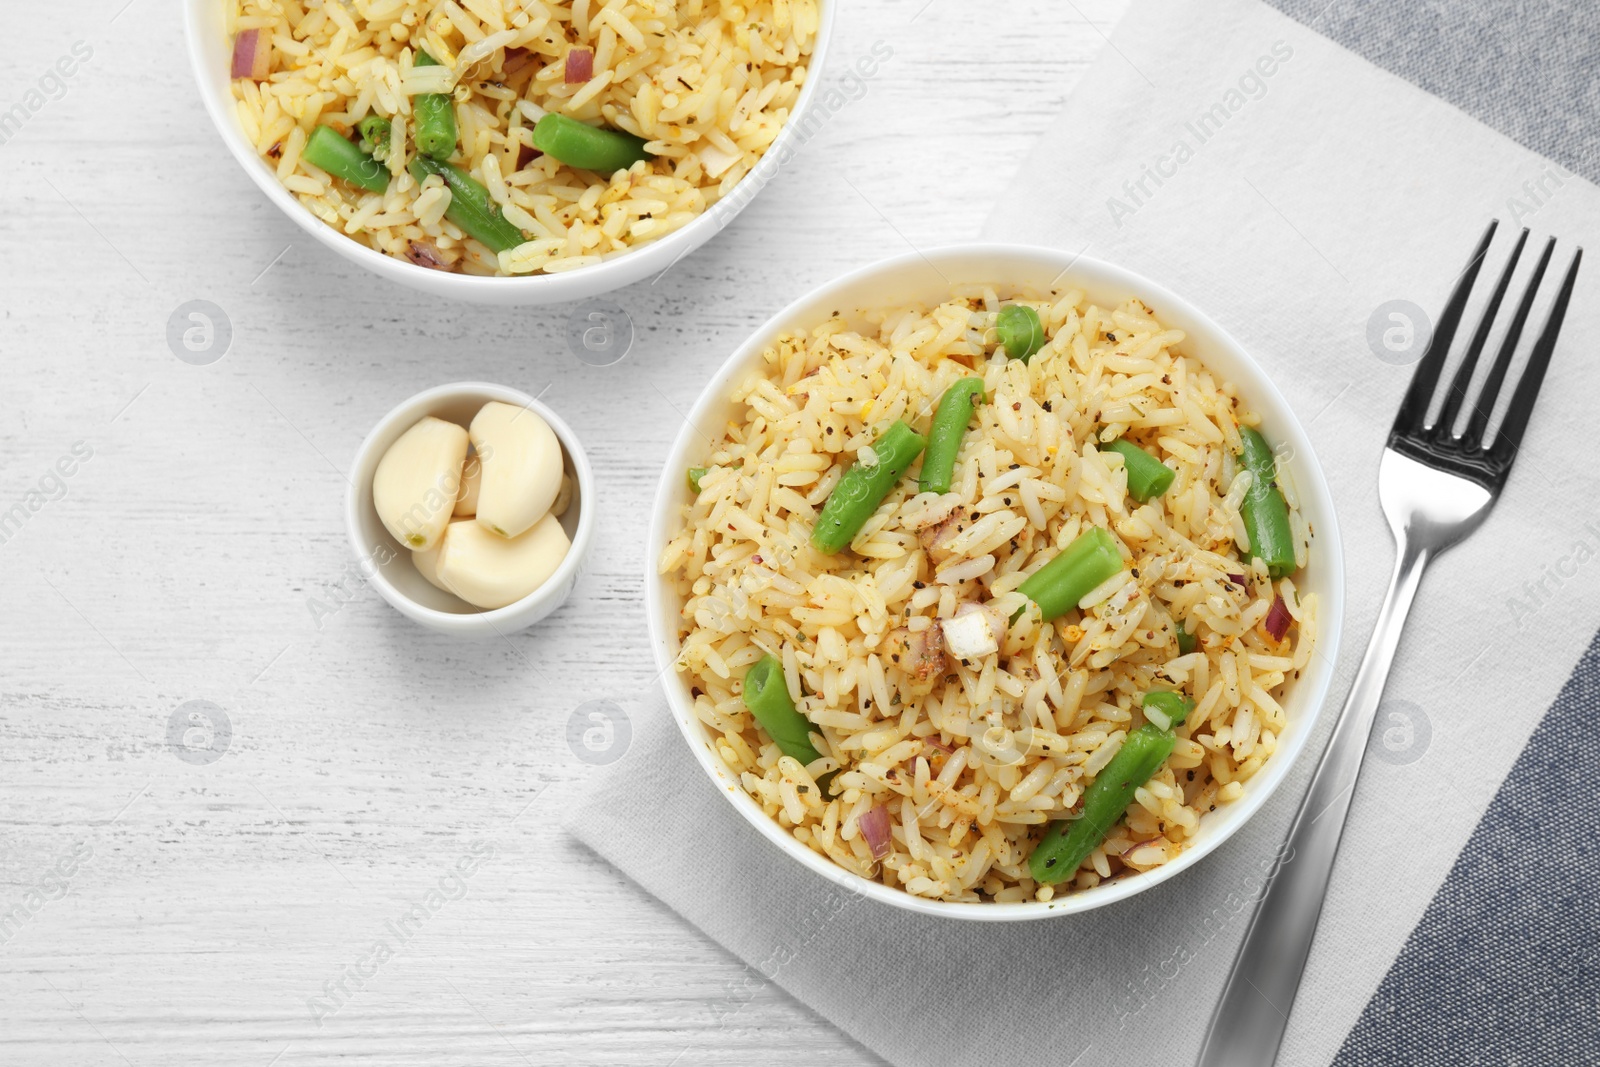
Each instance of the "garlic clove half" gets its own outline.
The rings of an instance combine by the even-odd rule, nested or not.
[[[428,415],[407,430],[387,450],[377,465],[372,486],[374,508],[386,529],[400,543],[413,550],[429,549],[437,544],[451,518],[459,492],[462,466],[468,447],[468,433],[460,426]]]
[[[452,522],[446,530],[438,555],[437,576],[443,587],[475,606],[492,610],[513,603],[536,590],[554,573],[570,549],[570,541],[557,519],[548,514],[519,536],[508,539],[489,532],[478,520],[464,519]]]
[[[470,439],[479,455],[482,468],[475,520],[488,531],[505,538],[516,538],[548,513],[559,492],[564,467],[561,446],[548,424],[533,410],[499,402],[489,402],[477,413],[470,426]]]

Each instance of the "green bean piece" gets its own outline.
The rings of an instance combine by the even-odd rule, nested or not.
[[[1075,539],[1070,545],[1022,583],[1020,591],[1039,606],[1044,620],[1052,620],[1078,607],[1079,600],[1124,568],[1124,562],[1116,543],[1109,533],[1099,527],[1091,527]]]
[[[701,491],[701,480],[708,472],[708,468],[700,467],[690,467],[687,472],[687,481],[691,490],[697,494]]]
[[[1174,734],[1148,722],[1129,734],[1118,751],[1084,791],[1080,818],[1054,821],[1030,857],[1030,871],[1035,881],[1042,884],[1053,884],[1072,879],[1086,858],[1100,845],[1134,800],[1134,793],[1164,765],[1176,742]]]
[[[547,113],[537,121],[533,133],[534,147],[568,166],[609,174],[626,169],[636,162],[651,158],[643,139],[625,132],[591,126],[561,114]]]
[[[958,452],[973,412],[975,402],[984,392],[984,380],[977,377],[962,378],[950,386],[941,397],[929,430],[927,447],[921,470],[919,486],[921,492],[945,493],[950,491]]]
[[[390,119],[376,114],[370,114],[358,122],[357,129],[360,136],[359,146],[361,150],[371,155],[380,162],[384,162],[388,159],[392,140],[392,123]]]
[[[1186,655],[1194,651],[1197,645],[1197,635],[1186,628],[1182,623],[1177,623],[1176,628],[1176,637],[1180,655]]]
[[[389,184],[390,172],[373,158],[335,130],[325,125],[319,125],[313,130],[301,152],[301,159],[333,176],[360,187],[376,192],[383,192]]]
[[[1153,711],[1165,718],[1167,722],[1166,729],[1171,730],[1183,723],[1194,707],[1194,701],[1180,693],[1169,691],[1152,691],[1144,694],[1141,703],[1147,714]]]
[[[1102,450],[1115,452],[1123,456],[1129,494],[1140,504],[1164,494],[1176,477],[1176,472],[1143,449],[1124,439],[1119,439],[1103,446]]]
[[[1252,483],[1241,505],[1240,513],[1249,539],[1251,556],[1265,561],[1271,578],[1278,579],[1293,573],[1296,568],[1293,537],[1284,496],[1278,488],[1274,457],[1268,444],[1256,430],[1241,426],[1242,451],[1239,456],[1242,465],[1253,473]]]
[[[526,238],[518,228],[506,220],[484,186],[459,167],[424,157],[416,157],[407,168],[420,185],[430,173],[440,176],[452,191],[452,199],[445,216],[466,233],[497,253],[523,244]]]
[[[439,161],[446,161],[456,152],[458,133],[452,97],[448,94],[424,93],[413,97],[413,110],[415,117],[414,140],[418,150],[424,155]],[[437,66],[442,65],[425,51],[418,49],[413,66]]]
[[[810,538],[813,547],[824,554],[833,555],[848,545],[927,445],[926,440],[903,421],[896,420],[872,445],[878,461],[870,467],[858,460],[843,476],[830,494]]]
[[[767,654],[748,669],[743,682],[742,699],[747,708],[770,737],[776,742],[783,753],[807,765],[822,757],[810,740],[811,724],[795,707],[790,697],[781,661],[775,655]]]
[[[996,324],[1000,340],[1009,358],[1020,359],[1026,364],[1045,343],[1044,329],[1037,313],[1032,307],[1013,303],[1002,308],[998,314]]]

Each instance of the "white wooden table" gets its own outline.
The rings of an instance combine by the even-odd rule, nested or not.
[[[222,148],[193,91],[176,4],[155,0],[12,5],[0,110],[21,101],[27,121],[0,134],[0,354],[0,665],[0,1064],[441,1064],[864,1064],[876,1059],[755,975],[562,833],[559,818],[594,771],[568,748],[567,722],[585,700],[634,698],[651,679],[641,601],[644,523],[661,456],[707,376],[747,333],[795,296],[845,270],[906,249],[969,239],[1122,10],[1122,0],[1025,0],[976,6],[949,0],[856,0],[841,14],[828,79],[883,42],[894,54],[730,228],[658,281],[615,293],[637,332],[628,358],[606,369],[582,364],[563,341],[570,307],[506,311],[447,305],[386,285],[312,243],[263,199]],[[504,642],[452,643],[407,623],[359,581],[342,527],[343,470],[377,416],[423,387],[475,377],[543,393],[585,440],[601,486],[599,542],[572,602],[544,624]],[[221,307],[233,330],[227,356],[206,367],[177,360],[166,341],[169,315],[196,298]],[[198,699],[221,709],[217,733],[168,742],[179,706]],[[92,53],[59,88],[46,72],[75,47]],[[447,876],[466,857],[471,877]]]

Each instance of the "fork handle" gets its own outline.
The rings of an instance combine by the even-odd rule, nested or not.
[[[1278,853],[1208,1029],[1197,1067],[1267,1067],[1275,1060],[1310,950],[1368,739],[1403,628],[1431,550],[1413,547],[1411,540],[1402,533],[1394,571],[1375,628],[1332,735],[1282,849]]]

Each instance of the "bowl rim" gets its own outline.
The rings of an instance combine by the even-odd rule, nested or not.
[[[503,630],[503,623],[519,629],[521,617],[556,594],[564,598],[590,547],[596,524],[593,469],[576,434],[559,415],[537,398],[514,388],[483,381],[459,381],[432,387],[398,403],[376,421],[355,452],[345,495],[345,527],[350,545],[358,560],[365,561],[375,552],[362,535],[362,513],[371,485],[363,489],[359,474],[384,437],[405,419],[420,420],[446,400],[477,397],[522,406],[543,418],[558,438],[577,479],[577,519],[569,550],[557,569],[537,588],[519,600],[499,608],[457,613],[442,611],[414,600],[390,581],[381,567],[371,568],[366,580],[394,607],[418,623],[446,632],[480,632],[486,629]]]
[[[229,95],[216,93],[208,71],[209,44],[202,25],[202,7],[218,0],[184,0],[184,26],[192,75],[209,118],[234,159],[268,199],[310,236],[348,260],[398,284],[472,302],[484,301],[508,304],[557,303],[602,295],[671,267],[726,227],[777,175],[779,168],[805,144],[795,145],[799,129],[820,91],[839,0],[818,0],[819,21],[806,78],[787,121],[753,168],[729,193],[697,217],[667,236],[629,249],[599,263],[568,271],[507,277],[457,274],[430,270],[386,254],[357,241],[314,216],[274,175],[244,136]]]
[[[1302,423],[1259,361],[1227,331],[1194,304],[1150,277],[1094,257],[1022,243],[970,242],[908,252],[861,266],[806,292],[753,331],[711,375],[669,449],[653,506],[644,561],[647,622],[655,665],[677,728],[712,785],[761,835],[807,869],[844,889],[896,908],[942,918],[975,921],[1024,921],[1079,914],[1132,897],[1177,876],[1214,852],[1256,816],[1298,763],[1328,704],[1343,626],[1345,585],[1343,548],[1330,486]],[[1319,606],[1316,658],[1324,661],[1324,669],[1296,680],[1297,686],[1310,685],[1299,724],[1229,809],[1243,814],[1160,867],[1047,902],[977,903],[929,900],[856,875],[798,842],[720,770],[673,668],[678,640],[661,621],[667,585],[655,568],[682,502],[679,470],[701,434],[696,428],[712,408],[725,404],[729,379],[754,359],[779,330],[803,324],[808,307],[822,302],[855,308],[843,295],[873,278],[983,259],[1013,259],[1060,268],[1055,281],[1040,287],[1060,291],[1075,272],[1176,312],[1176,316],[1207,330],[1253,380],[1241,387],[1254,409],[1269,418],[1281,440],[1286,430],[1295,450],[1295,485],[1302,499],[1315,499],[1321,515],[1317,533],[1318,565],[1326,569],[1327,597]],[[978,283],[956,278],[951,285]]]

